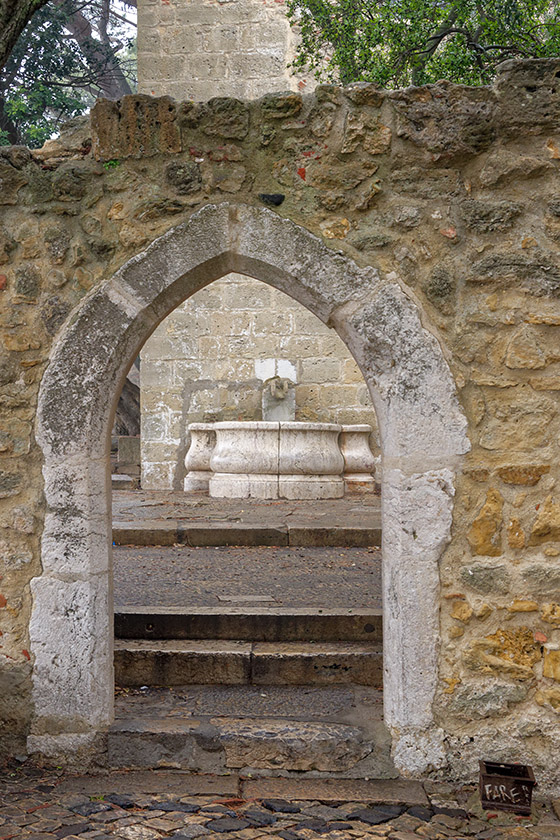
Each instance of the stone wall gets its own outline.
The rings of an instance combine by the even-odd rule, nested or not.
[[[284,0],[168,0],[164,4],[159,0],[138,0],[138,71],[140,92],[158,96],[167,94],[180,99],[206,100],[214,96],[232,96],[251,100],[272,91],[297,90],[312,90],[315,85],[313,76],[292,73],[288,65],[293,58],[296,35],[289,25],[286,17]]]
[[[376,428],[375,414],[363,377],[349,351],[333,329],[325,326],[316,316],[281,292],[256,280],[230,275],[197,293],[161,323],[143,348],[141,371],[142,463],[142,487],[152,489],[183,488],[184,460],[188,445],[187,424],[193,422],[213,422],[221,420],[260,420],[263,382],[277,374],[296,383],[296,420],[345,423],[368,423]],[[377,454],[378,445],[374,434],[371,447]]]
[[[182,301],[180,279],[164,289],[176,237],[191,223],[201,238],[212,203],[232,220],[222,255],[206,242],[205,281],[252,267],[264,282],[297,286],[299,298],[351,343],[353,334],[368,335],[359,360],[375,404],[381,429],[385,564],[398,551],[401,572],[384,607],[395,623],[402,657],[387,634],[386,680],[409,679],[408,686],[433,684],[437,693],[425,713],[436,725],[424,736],[404,731],[395,717],[389,718],[398,765],[406,771],[472,778],[479,756],[533,763],[542,789],[560,790],[557,756],[560,745],[560,513],[558,444],[560,427],[560,60],[505,64],[493,88],[468,88],[446,84],[386,93],[367,85],[318,88],[313,96],[271,95],[252,103],[218,99],[202,105],[136,96],[95,105],[90,129],[79,127],[37,153],[17,148],[0,149],[0,344],[0,578],[0,711],[4,744],[19,749],[30,728],[35,739],[56,734],[73,750],[72,708],[41,717],[45,692],[56,688],[57,658],[91,670],[97,661],[68,652],[65,637],[92,646],[108,605],[81,609],[92,579],[83,577],[82,529],[96,515],[87,546],[106,547],[104,482],[110,421],[92,420],[86,446],[79,435],[95,404],[114,405],[125,365],[132,361],[147,330]],[[244,205],[294,230],[310,231],[313,248],[346,271],[332,287],[329,273],[309,272],[306,252],[277,254],[285,269],[273,268],[255,221],[244,227]],[[468,425],[470,453],[449,457],[445,423],[456,437],[460,420],[438,412],[445,368],[432,364],[427,347],[447,358]],[[427,598],[438,598],[432,647],[440,657],[415,662],[409,657]],[[68,366],[82,374],[64,377],[55,363],[41,404],[39,444],[34,432],[39,390],[48,362],[68,346]],[[436,470],[437,456],[423,444],[429,433],[438,439],[448,467]],[[147,320],[144,332],[129,332],[127,323],[137,311]],[[428,340],[421,344],[411,311],[418,311]],[[281,205],[265,212],[270,193],[284,196]],[[68,637],[68,621],[82,621],[80,633]],[[59,606],[73,585],[73,609]],[[411,690],[401,699],[406,711],[417,699]],[[140,270],[144,252],[152,259],[150,274]],[[101,314],[89,321],[89,306],[98,301]],[[80,693],[81,703],[95,696],[93,685]],[[424,399],[428,380],[433,385],[433,401]],[[394,291],[376,298],[380,283]],[[126,263],[128,274],[108,281]],[[428,554],[440,572],[434,581]],[[52,474],[58,458],[66,471]]]

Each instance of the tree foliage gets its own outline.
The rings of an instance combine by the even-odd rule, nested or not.
[[[84,112],[98,95],[116,99],[132,90],[135,66],[135,51],[132,26],[125,16],[127,4],[118,0],[49,0],[33,17],[20,36],[0,74],[0,143],[22,143],[32,146],[39,146],[56,131],[61,122]]]
[[[311,69],[319,80],[335,82],[370,81],[385,87],[401,87],[428,83],[443,79],[471,85],[491,83],[498,64],[506,59],[556,56],[560,54],[560,4],[555,0],[288,0],[288,17],[300,30],[301,40],[293,66],[298,69]]]

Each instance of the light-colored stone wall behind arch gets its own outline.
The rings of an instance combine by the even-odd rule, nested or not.
[[[262,382],[272,375],[287,377],[296,383],[296,420],[347,423],[368,423],[376,428],[375,413],[361,372],[338,335],[304,307],[278,290],[251,278],[231,274],[198,292],[163,321],[143,348],[141,370],[142,458],[142,487],[155,489],[183,488],[184,460],[188,444],[187,427],[189,422],[261,419]],[[372,448],[377,453],[376,435],[372,435]]]

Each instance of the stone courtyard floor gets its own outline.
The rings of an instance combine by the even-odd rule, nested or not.
[[[180,546],[156,547],[116,546],[113,551],[114,563],[115,607],[213,607],[228,611],[232,608],[256,606],[262,609],[295,608],[329,609],[337,605],[349,610],[381,608],[381,550],[365,548],[250,547],[194,547]]]
[[[13,763],[0,772],[0,840],[25,837],[34,840],[110,840],[153,840],[170,837],[179,840],[230,838],[234,840],[312,840],[323,837],[333,840],[384,838],[388,840],[436,840],[475,838],[482,840],[554,840],[560,837],[560,801],[535,801],[531,817],[481,810],[475,785],[459,787],[444,783],[392,781],[297,779],[241,779],[236,776],[197,776],[169,771],[117,772],[87,776],[73,775],[59,768],[41,769],[29,762]]]
[[[358,493],[348,495],[341,499],[301,501],[244,499],[216,499],[202,493],[185,493],[180,491],[136,490],[113,490],[112,497],[113,520],[115,524],[130,521],[210,523],[214,526],[253,525],[259,527],[282,527],[288,524],[311,527],[319,524],[333,528],[350,526],[361,527],[377,520],[380,510],[380,496],[374,493]]]

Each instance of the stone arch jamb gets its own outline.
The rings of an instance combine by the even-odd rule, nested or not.
[[[281,289],[338,331],[361,367],[377,411],[382,449],[382,489],[385,719],[392,732],[394,758],[401,772],[415,774],[443,761],[442,733],[435,724],[432,711],[437,675],[439,627],[439,558],[450,538],[455,472],[469,446],[452,376],[436,338],[422,326],[418,310],[393,277],[382,279],[373,267],[364,268],[330,249],[308,231],[266,209],[239,205],[209,205],[158,239],[87,296],[56,341],[41,385],[36,434],[43,453],[47,510],[42,541],[42,574],[32,581],[31,645],[34,656],[33,689],[35,712],[28,748],[53,755],[91,749],[100,733],[111,723],[113,712],[111,535],[108,443],[114,407],[128,367],[149,335],[167,314],[198,289],[231,271],[246,274]]]

